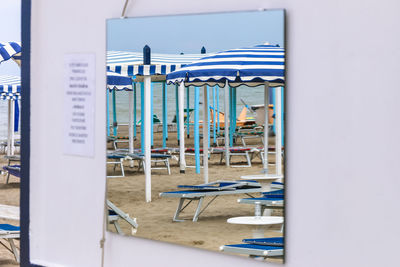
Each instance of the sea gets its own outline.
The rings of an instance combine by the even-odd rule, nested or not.
[[[249,105],[256,105],[263,104],[264,100],[264,86],[253,87],[239,86],[236,91],[237,99],[236,104],[238,116],[244,106],[242,100]],[[120,124],[127,124],[129,120],[129,96],[127,91],[116,91],[116,106],[117,122]],[[153,83],[153,113],[162,121],[162,83]],[[175,86],[167,86],[167,106],[168,122],[172,121],[176,113],[176,91]],[[6,140],[7,136],[7,121],[8,105],[7,101],[0,101],[0,140]],[[215,102],[213,94],[214,90],[213,87],[209,87],[209,104],[216,107],[217,98],[219,98],[219,107],[222,112],[224,109],[224,88],[215,89]],[[140,90],[137,90],[136,99],[137,97],[137,121],[139,121],[141,116],[140,103]],[[194,87],[189,87],[189,94],[190,108],[194,108]],[[199,88],[200,94],[199,102],[203,104],[203,88]],[[112,105],[110,100],[110,123],[112,123]],[[200,106],[200,120],[202,120],[202,106]],[[187,94],[185,88],[185,109],[186,107],[186,98]],[[195,118],[191,117],[192,121]]]

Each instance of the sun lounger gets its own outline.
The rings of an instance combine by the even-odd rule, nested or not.
[[[251,148],[243,147],[231,147],[230,150],[229,157],[230,155],[230,161],[233,156],[243,156],[246,158],[247,164],[248,165],[229,165],[232,167],[251,167],[251,160],[250,153],[254,152],[255,151]],[[223,147],[214,147],[216,148],[212,148],[211,153],[217,153],[221,154],[220,163],[225,159],[224,154],[225,156],[225,148]]]
[[[265,258],[272,257],[283,256],[284,250],[282,246],[270,246],[253,244],[249,244],[245,243],[246,244],[239,244],[225,245],[220,247],[220,250],[226,252],[230,253],[243,254],[247,255],[252,258],[261,257]]]
[[[8,224],[0,224],[0,239],[3,239],[9,242],[10,248],[1,242],[0,243],[7,249],[14,254],[14,256],[17,262],[19,262],[19,252],[16,246],[15,247],[14,239],[19,239],[20,237],[20,227]]]
[[[108,214],[108,221],[109,223],[114,225],[115,228],[118,233],[124,235],[124,234],[120,226],[118,221],[121,219],[125,220],[127,223],[131,225],[131,234],[133,235],[136,233],[138,226],[136,218],[130,218],[129,214],[124,213],[124,212],[114,205],[111,201],[107,200]]]
[[[115,174],[116,167],[119,165],[120,166],[121,174],[122,175],[107,175],[107,178],[124,177],[125,177],[124,167],[123,165],[123,161],[125,157],[123,154],[114,152],[108,152],[107,155],[107,162],[105,163],[109,164],[114,165],[114,167],[113,169]]]
[[[21,169],[20,165],[10,165],[8,166],[3,166],[3,170],[7,173],[6,184],[8,184],[10,175],[12,175],[19,178],[21,177],[20,171],[21,173]]]
[[[181,219],[179,219],[179,214],[193,201],[197,200],[198,204],[197,208],[193,217],[193,222],[197,221],[200,215],[217,197],[222,195],[241,194],[246,194],[251,197],[250,193],[257,193],[262,191],[261,186],[258,182],[254,181],[244,180],[239,181],[218,181],[210,183],[198,185],[181,185],[177,188],[184,188],[188,190],[166,192],[160,193],[160,197],[175,197],[179,198],[179,203],[177,209],[173,218],[173,221],[184,221]],[[202,204],[205,197],[213,197],[202,210],[201,209]],[[187,199],[188,203],[182,206]]]
[[[283,194],[284,190],[277,190],[273,191],[267,192],[262,192],[263,196],[264,197],[252,198],[248,198],[238,199],[238,203],[247,204],[251,204],[255,205],[255,215],[257,216],[258,211],[260,213],[259,215],[263,214],[265,209],[282,209],[284,206],[284,196]]]
[[[282,237],[274,237],[270,238],[261,238],[243,239],[242,241],[243,243],[259,245],[272,246],[276,246],[283,247],[284,245],[284,238]]]

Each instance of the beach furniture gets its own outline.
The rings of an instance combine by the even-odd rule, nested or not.
[[[233,147],[229,148],[229,160],[231,164],[231,159],[236,156],[245,157],[246,161],[247,161],[247,165],[234,165],[230,164],[231,167],[251,167],[251,160],[250,153],[252,153],[255,151],[251,148],[243,147]],[[220,163],[223,161],[226,153],[226,151],[225,147],[215,147],[217,148],[212,148],[211,153],[217,153],[221,154]]]
[[[194,201],[199,201],[194,215],[192,220],[196,222],[201,214],[218,196],[237,194],[246,194],[250,196],[251,193],[256,193],[261,192],[261,185],[257,182],[248,180],[250,181],[219,181],[198,185],[179,185],[178,187],[186,190],[178,191],[164,192],[159,194],[162,197],[172,197],[179,198],[179,203],[172,221],[184,221],[179,218],[180,213],[191,203]],[[207,203],[203,209],[201,209],[205,197],[212,197],[212,199]],[[184,205],[185,200],[188,202]]]
[[[107,203],[108,213],[108,223],[113,224],[115,228],[118,233],[124,235],[124,233],[121,228],[119,224],[119,220],[121,219],[125,221],[129,224],[131,225],[131,234],[133,235],[137,232],[138,224],[136,218],[132,218],[128,215],[130,214],[125,213],[112,203],[111,201],[107,200],[106,203]]]
[[[0,243],[1,244],[12,253],[13,253],[15,258],[17,262],[20,262],[19,256],[19,252],[14,242],[15,239],[19,239],[20,237],[20,227],[9,224],[0,224],[0,239],[2,239],[6,240],[9,244],[10,248],[1,242]]]
[[[7,173],[6,184],[8,184],[10,175],[12,175],[19,178],[22,176],[20,174],[21,170],[21,166],[19,165],[9,165],[7,166],[3,166],[3,170]]]
[[[280,190],[276,190],[268,192],[263,192],[263,197],[253,198],[248,198],[238,199],[238,203],[247,204],[251,204],[255,205],[255,216],[256,214],[256,217],[259,210],[260,214],[266,215],[270,215],[270,212],[266,213],[265,214],[265,209],[283,209],[284,205],[284,191],[285,190],[281,189]]]
[[[243,244],[239,244],[225,245],[220,247],[220,250],[225,252],[239,254],[243,254],[247,255],[252,258],[259,257],[263,257],[263,258],[283,256],[284,250],[284,246],[283,248],[284,242],[283,237],[277,237],[275,238],[267,238],[245,239],[242,240]]]
[[[114,175],[107,175],[107,178],[124,177],[125,177],[123,162],[126,156],[120,153],[112,152],[107,152],[107,160],[106,164],[108,165],[112,165],[114,166],[113,171],[114,171]],[[119,166],[121,171],[121,174],[119,175],[115,175],[115,171],[117,166]]]
[[[283,229],[284,218],[280,216],[261,216],[261,210],[257,210],[259,211],[256,211],[256,216],[244,216],[229,218],[227,221],[228,223],[233,224],[252,225],[256,227],[253,230],[253,237],[256,238],[263,238],[264,236],[264,231],[268,229],[273,225],[282,225],[280,230],[282,233]]]
[[[0,224],[0,239],[4,239],[8,242],[9,242],[11,249],[10,248],[6,247],[8,249],[13,253],[17,261],[19,262],[19,254],[17,248],[16,248],[14,243],[14,239],[18,239],[20,235],[20,229],[19,227],[7,224]],[[0,204],[0,219],[12,220],[19,221],[20,217],[19,216],[19,207]]]
[[[272,182],[276,182],[284,177],[282,176],[284,175],[270,174],[267,173],[263,174],[258,174],[241,176],[240,178],[242,179],[249,180],[255,180],[259,182],[261,184],[262,188],[262,192],[267,192],[271,191],[271,186]]]
[[[109,154],[115,157],[113,158],[120,159],[120,162],[116,161],[114,162],[110,162],[110,164],[120,164],[121,166],[121,170],[123,170],[123,161],[126,160],[134,160],[139,161],[138,168],[138,170],[142,170],[141,169],[145,170],[145,166],[144,161],[145,159],[144,154],[135,152],[136,153],[130,153],[124,150],[118,150]],[[166,169],[169,175],[171,174],[170,168],[170,164],[169,160],[172,156],[169,154],[156,153],[151,153],[151,163],[155,163],[151,167],[152,170],[159,169]],[[157,149],[153,151],[165,151],[165,153],[167,153],[169,149]],[[160,166],[159,163],[161,163],[165,166]],[[111,177],[113,176],[109,176],[107,177]],[[122,176],[118,176],[116,177],[120,177]]]

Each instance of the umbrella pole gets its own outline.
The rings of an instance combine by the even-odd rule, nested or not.
[[[164,81],[162,84],[162,101],[163,117],[162,122],[163,120],[163,136],[162,147],[165,148],[166,146],[168,124],[167,119],[167,91],[166,84]]]
[[[145,91],[144,86],[144,82],[141,82],[141,127],[140,125],[141,131],[141,152],[144,153],[145,147],[144,139],[145,139],[144,119],[145,115],[144,108],[145,108],[144,97]]]
[[[129,153],[133,153],[134,151],[134,145],[133,126],[133,91],[128,91],[129,97]],[[133,160],[130,160],[130,167],[133,167]]]
[[[185,161],[185,148],[184,131],[184,127],[180,127],[180,141],[179,145],[180,155],[180,173],[185,173],[186,162]],[[179,124],[183,126],[184,124],[184,91],[185,87],[183,81],[179,86],[178,94],[179,118]]]
[[[217,131],[219,135],[220,132],[220,112],[219,105],[220,97],[219,92],[219,88],[217,85],[216,92],[217,97],[216,100],[217,102],[216,103],[217,125]]]
[[[11,154],[11,123],[11,100],[8,100],[8,127],[7,144],[7,156],[10,156]]]
[[[180,138],[180,132],[179,115],[179,111],[178,90],[178,85],[175,85],[175,91],[176,107],[176,114],[175,119],[176,117],[177,132],[177,136],[178,144],[179,146]]]
[[[208,183],[209,182],[208,171],[208,154],[209,134],[209,114],[208,109],[209,111],[208,100],[208,86],[204,85],[206,86],[203,86],[203,157],[204,179],[204,183]]]
[[[110,134],[110,123],[109,110],[110,106],[109,108],[110,103],[109,98],[109,91],[107,87],[106,89],[106,114],[107,112],[106,117],[107,131],[107,135],[109,138]]]
[[[276,87],[275,90],[275,101],[276,105],[275,122],[276,129],[275,140],[275,151],[276,173],[278,176],[282,176],[282,111],[281,113],[282,107],[282,87]]]
[[[200,174],[200,155],[199,136],[199,87],[195,87],[194,106],[194,143],[195,155],[195,159],[196,173]]]
[[[206,107],[206,111],[205,109],[207,116],[207,128],[208,142],[208,146],[210,143],[210,128],[211,130],[210,124],[211,126],[210,119],[210,113],[209,96],[210,93],[209,86],[206,86],[207,94],[207,103],[208,105]]]
[[[114,136],[117,136],[117,122],[116,105],[116,94],[114,89],[112,92],[113,111],[113,132]]]
[[[15,100],[11,100],[11,119],[10,123],[11,127],[11,147],[10,145],[11,151],[11,155],[14,155],[15,148],[14,145],[15,137],[14,133],[15,121]]]
[[[151,118],[151,77],[147,75],[144,78],[144,110],[141,111],[144,112],[144,119],[142,122],[142,126],[144,126],[144,134],[142,137],[142,143],[144,143],[144,154],[145,160],[144,164],[145,180],[145,194],[146,202],[151,202]]]
[[[134,93],[133,91],[134,95],[134,135],[135,139],[137,135],[137,123],[136,125],[137,121],[137,91],[136,82],[134,82]]]
[[[187,138],[190,138],[190,94],[189,85],[186,89],[187,98],[186,101],[186,120]]]
[[[263,169],[263,173],[268,174],[268,141],[269,125],[268,121],[269,117],[269,83],[267,82],[265,83],[264,92],[264,119],[265,117],[264,126],[264,156]]]
[[[151,117],[150,121],[151,129],[150,135],[151,133],[151,148],[153,148],[153,140],[154,124],[154,114],[153,101],[154,103],[153,98],[153,85],[150,80],[150,93],[151,109]]]
[[[225,156],[226,166],[230,166],[230,161],[229,163],[230,155],[229,157],[230,152],[229,137],[229,92],[230,88],[228,84],[228,82],[227,80],[225,85],[224,92],[224,113],[225,111],[224,118],[224,135],[225,141],[224,139],[225,145]]]
[[[215,147],[216,143],[216,117],[217,115],[215,107],[216,97],[216,89],[214,85],[213,90],[213,119],[212,117],[213,125],[213,144]]]

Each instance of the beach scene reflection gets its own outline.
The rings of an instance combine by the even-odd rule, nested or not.
[[[284,10],[266,11],[122,19],[107,21],[107,157],[107,212],[108,230],[118,234],[161,241],[262,260],[282,263],[284,258],[284,189],[285,185],[284,164],[285,139],[284,130],[285,51],[284,46]]]

